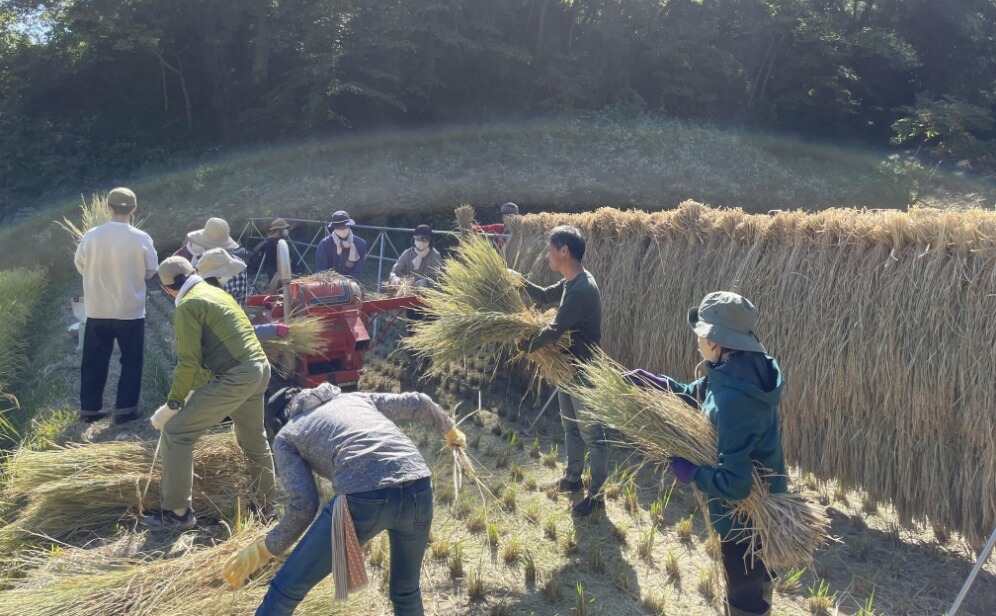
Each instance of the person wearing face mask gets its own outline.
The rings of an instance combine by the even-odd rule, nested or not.
[[[644,370],[633,370],[625,375],[633,384],[673,392],[691,406],[703,410],[716,428],[719,464],[716,468],[695,465],[681,458],[672,458],[671,469],[678,481],[693,484],[709,498],[709,513],[712,526],[720,536],[722,557],[727,576],[727,613],[732,616],[770,615],[775,576],[759,558],[747,558],[747,530],[752,527],[752,521],[732,518],[730,503],[748,497],[752,487],[752,474],[755,467],[764,467],[762,474],[771,493],[785,493],[788,487],[777,412],[784,385],[778,362],[768,354],[754,333],[758,322],[758,312],[752,303],[734,292],[715,292],[707,295],[698,306],[689,310],[688,322],[698,337],[698,346],[706,372],[704,377],[687,384]]]
[[[367,242],[363,239],[354,235],[352,231],[355,222],[345,210],[334,212],[327,227],[332,233],[318,244],[316,255],[316,272],[332,270],[342,275],[358,278],[362,275],[367,249]]]
[[[414,278],[415,285],[420,287],[429,285],[437,279],[441,266],[441,256],[432,244],[432,230],[427,224],[417,226],[414,232],[413,244],[400,255],[390,274],[389,285],[398,286],[404,278]]]
[[[258,264],[259,271],[267,276],[270,281],[267,287],[267,293],[272,294],[276,293],[279,287],[279,280],[276,276],[277,266],[278,242],[282,239],[290,243],[290,225],[284,218],[276,218],[269,225],[266,237],[256,244],[252,251],[251,256],[254,263]]]
[[[161,288],[176,304],[174,323],[177,362],[167,400],[151,417],[151,424],[161,432],[162,467],[160,508],[138,520],[149,529],[185,530],[197,525],[191,505],[193,470],[193,447],[202,434],[227,416],[231,417],[236,440],[247,457],[254,486],[263,497],[258,510],[265,513],[277,500],[272,456],[264,429],[264,397],[272,370],[246,314],[228,293],[204,281],[185,258],[173,256],[164,260],[158,267]],[[204,384],[204,370],[214,376]]]

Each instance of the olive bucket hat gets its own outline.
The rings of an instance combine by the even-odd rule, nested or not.
[[[730,292],[714,292],[705,296],[700,305],[689,310],[688,321],[695,333],[726,349],[766,353],[765,349],[756,336],[755,329],[759,318],[758,311],[752,303],[741,295]]]

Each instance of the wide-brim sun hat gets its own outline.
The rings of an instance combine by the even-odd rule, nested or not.
[[[176,282],[176,278],[180,276],[189,277],[196,272],[190,262],[186,258],[179,256],[171,256],[162,261],[157,270],[158,275],[162,284],[168,286],[172,285]]]
[[[707,339],[725,349],[765,353],[765,349],[756,336],[755,331],[759,318],[758,310],[750,301],[738,294],[730,292],[715,292],[707,295],[697,307],[692,307],[688,313],[688,322],[697,335]]]
[[[187,236],[188,241],[207,250],[214,248],[223,248],[231,250],[239,246],[238,242],[230,237],[230,228],[228,224],[224,219],[218,218],[210,218],[206,223],[204,228],[190,232]]]
[[[216,248],[204,252],[198,260],[196,265],[199,275],[204,278],[219,277],[233,277],[245,271],[247,266],[243,261],[232,256],[224,248]]]
[[[289,224],[285,219],[281,218],[277,218],[272,221],[269,225],[267,233],[270,234],[283,230],[291,228]]]
[[[352,227],[356,224],[347,211],[343,210],[340,210],[333,213],[328,224],[328,229],[333,229],[340,226]]]

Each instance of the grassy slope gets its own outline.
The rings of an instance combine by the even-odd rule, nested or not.
[[[804,144],[788,140],[665,123],[618,123],[575,120],[570,122],[517,124],[381,135],[335,142],[273,148],[229,156],[182,171],[119,180],[137,190],[146,224],[161,249],[174,248],[185,231],[200,227],[209,215],[226,217],[235,229],[245,217],[278,215],[321,218],[344,206],[360,221],[406,218],[408,222],[425,218],[449,227],[452,207],[468,201],[484,211],[506,200],[514,200],[530,211],[541,209],[585,209],[604,204],[651,209],[671,207],[686,199],[756,211],[792,208],[816,209],[836,205],[867,207],[904,207],[910,198],[914,176],[895,172],[896,166],[867,154]],[[1,233],[5,264],[35,263],[67,265],[62,233],[50,222],[67,214],[76,216],[75,199],[53,206]],[[932,187],[957,194],[950,203],[994,203],[992,190],[940,174],[932,176]]]

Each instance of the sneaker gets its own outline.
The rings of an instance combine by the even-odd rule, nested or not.
[[[572,515],[576,517],[587,517],[594,513],[597,510],[604,510],[604,500],[601,498],[588,495],[574,506],[571,511]]]
[[[141,417],[143,415],[137,410],[128,413],[118,414],[116,413],[114,416],[114,424],[119,425],[135,420]]]
[[[170,530],[181,531],[188,530],[195,527],[197,522],[193,510],[189,508],[184,515],[179,516],[171,510],[160,510],[151,512],[150,514],[139,517],[139,522],[151,530]]]
[[[561,493],[567,493],[578,492],[583,488],[583,484],[581,480],[571,480],[566,477],[562,477],[557,479],[540,485],[540,489],[544,491],[554,490],[555,489]]]

